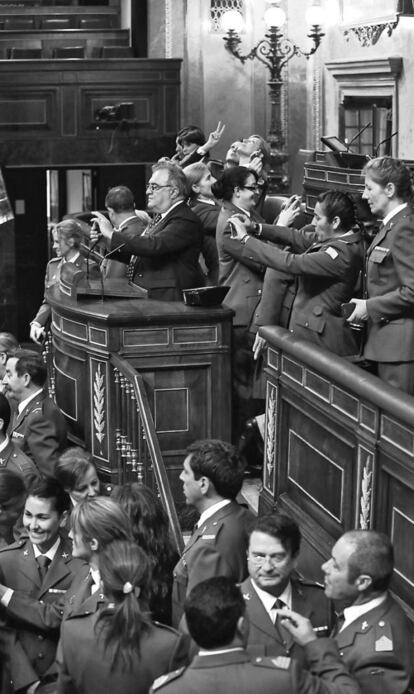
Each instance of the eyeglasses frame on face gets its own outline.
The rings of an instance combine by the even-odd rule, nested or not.
[[[285,558],[281,559],[275,558],[270,555],[260,556],[254,556],[249,550],[247,553],[248,559],[258,566],[262,566],[268,560],[273,567],[277,566],[285,560]]]
[[[156,192],[163,188],[172,187],[173,187],[172,184],[170,184],[160,185],[156,183],[152,183],[148,182],[146,186],[146,191],[149,190],[152,192]]]
[[[259,187],[256,183],[254,186],[250,186],[246,185],[241,186],[242,189],[246,189],[257,192],[257,191],[259,188]]]

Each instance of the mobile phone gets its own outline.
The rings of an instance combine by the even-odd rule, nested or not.
[[[237,233],[235,225],[230,221],[228,221],[228,224],[230,228],[231,234],[230,233],[231,238],[237,238]]]
[[[353,302],[349,302],[347,303],[342,303],[341,306],[341,314],[345,319],[349,318],[354,311],[357,305]]]
[[[255,150],[250,156],[250,160],[251,160],[256,157],[263,158],[263,153],[259,150]]]

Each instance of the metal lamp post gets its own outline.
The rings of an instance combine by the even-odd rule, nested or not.
[[[227,32],[224,38],[225,46],[228,51],[244,64],[248,60],[258,59],[268,68],[270,75],[268,83],[271,106],[271,114],[268,138],[271,149],[271,169],[269,177],[273,192],[282,191],[286,186],[286,176],[283,170],[283,164],[288,160],[288,155],[283,151],[284,145],[281,111],[282,71],[284,67],[293,56],[303,56],[308,58],[316,52],[324,35],[322,28],[322,11],[318,0],[313,0],[306,13],[307,22],[310,27],[309,37],[313,45],[309,51],[303,50],[281,32],[286,19],[286,13],[280,5],[281,0],[267,0],[268,6],[264,13],[264,20],[267,30],[264,37],[247,54],[242,54],[238,48],[241,41],[239,33],[243,27],[244,21],[242,15],[236,10],[229,10],[222,15],[222,27]]]

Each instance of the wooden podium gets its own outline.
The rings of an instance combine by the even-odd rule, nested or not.
[[[56,401],[67,419],[70,437],[74,444],[84,445],[92,452],[95,462],[106,480],[116,482],[114,424],[116,417],[116,404],[110,360],[112,354],[117,354],[141,374],[144,380],[159,442],[175,498],[180,497],[182,486],[178,479],[187,445],[197,439],[210,437],[230,440],[231,424],[231,329],[233,312],[226,307],[208,308],[186,306],[180,302],[162,302],[145,299],[112,299],[98,300],[94,297],[72,298],[61,292],[57,285],[47,292],[47,299],[52,307],[52,334]]]

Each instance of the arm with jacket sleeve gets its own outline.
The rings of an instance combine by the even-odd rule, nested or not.
[[[138,236],[125,240],[121,232],[113,232],[109,250],[113,250],[125,243],[123,250],[131,254],[142,256],[159,256],[178,252],[190,246],[197,245],[201,247],[202,239],[202,230],[201,223],[197,220],[176,217],[171,219],[167,225],[157,234],[149,234],[145,236]]]

